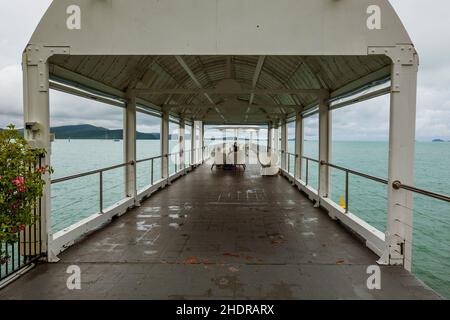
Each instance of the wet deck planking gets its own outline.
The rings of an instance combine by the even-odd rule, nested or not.
[[[281,177],[261,177],[256,166],[244,172],[211,170],[206,166],[202,166],[190,174],[176,181],[168,188],[157,193],[141,205],[62,253],[60,263],[40,265],[0,292],[0,299],[435,299],[439,297],[414,277],[400,267],[381,267],[382,290],[368,290],[366,267],[376,264],[377,257],[358,240],[323,211],[314,207],[308,199]],[[67,290],[67,266],[78,265],[81,269],[81,290]]]

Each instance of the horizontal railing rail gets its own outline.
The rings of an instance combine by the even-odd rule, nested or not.
[[[387,185],[388,184],[388,180],[360,172],[350,169],[340,166],[335,165],[330,163],[324,162],[326,161],[320,161],[322,162],[318,162],[322,165],[326,165],[329,167],[334,168],[341,171],[347,172],[350,174],[351,174],[365,178],[371,180]]]
[[[400,181],[396,181],[394,182],[393,183],[393,188],[399,190],[397,189],[402,189],[406,190],[426,196],[443,201],[448,202],[450,203],[450,196],[445,195],[438,193],[433,192],[423,189],[407,185],[402,184]]]
[[[94,170],[83,173],[73,175],[55,179],[51,180],[51,184],[55,184],[63,182],[80,178],[93,175],[98,174],[116,169],[124,167],[129,165],[133,165],[138,162],[130,161],[132,162],[124,163],[104,168]]]
[[[73,175],[52,180],[51,183],[52,185],[77,179],[98,174],[99,176],[99,208],[100,213],[103,213],[104,205],[104,181],[103,177],[104,173],[110,171],[128,166],[135,166],[137,162],[133,161],[125,163],[95,170],[90,171],[83,173]]]
[[[350,175],[358,176],[366,179],[380,183],[385,185],[389,185],[389,180],[361,172],[341,166],[308,157],[302,156],[302,159],[306,160],[306,170],[305,183],[307,187],[309,184],[309,162],[314,162],[319,164],[320,166],[325,165],[332,168],[345,172],[345,210],[347,214],[349,211],[349,204],[350,200],[349,189],[349,181]],[[391,186],[395,189],[402,189],[406,190],[429,197],[450,203],[450,196],[415,187],[413,186],[403,184],[399,181],[395,181]],[[288,153],[288,155],[293,155],[295,154]],[[294,155],[297,157],[299,155]]]
[[[146,162],[151,162],[151,170],[150,185],[153,186],[155,182],[154,179],[155,175],[154,174],[155,161],[164,158],[175,157],[175,161],[173,161],[174,170],[174,174],[178,173],[179,169],[187,164],[179,163],[179,162],[183,154],[187,153],[187,151],[183,150],[177,152],[137,160],[112,166],[94,170],[89,171],[82,173],[72,175],[51,180],[51,184],[53,185],[77,179],[81,178],[95,175],[99,175],[99,203],[100,213],[104,213],[104,181],[103,177],[105,172],[111,171],[117,169],[123,168],[129,166],[135,166],[138,164]],[[197,148],[188,152],[189,153],[190,165],[193,165],[191,158],[191,152],[196,152],[202,148]],[[171,179],[171,174],[169,169],[169,173],[166,179]]]
[[[153,161],[164,157],[162,156],[157,156],[148,158],[141,159],[136,161],[136,163],[141,163],[150,161],[154,160]]]

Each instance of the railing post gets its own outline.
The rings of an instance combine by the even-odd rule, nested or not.
[[[154,160],[152,157],[151,162],[151,185],[155,184],[154,183]]]
[[[306,179],[305,183],[306,181],[306,186],[308,186],[309,180],[309,160],[308,158],[304,159],[306,160]]]
[[[178,153],[175,153],[174,169],[175,173],[176,174],[178,170],[178,164],[177,164],[179,156],[178,157]]]
[[[290,158],[291,156],[288,152],[287,157],[287,172],[290,173]]]
[[[104,172],[100,171],[99,176],[99,199],[100,213],[103,214],[103,207],[104,209],[103,202],[103,173]]]
[[[346,171],[345,189],[345,212],[348,213],[349,211],[349,173],[350,172]]]

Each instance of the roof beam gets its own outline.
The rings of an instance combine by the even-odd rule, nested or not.
[[[232,58],[231,56],[227,56],[226,59],[226,77],[227,79],[231,79],[232,77]]]
[[[200,109],[211,108],[211,105],[201,104],[178,104],[180,105],[172,104],[166,104],[161,106],[163,109],[182,108],[193,108]],[[252,105],[252,108],[281,108],[279,107],[296,109],[300,110],[304,108],[303,107],[299,105],[293,105],[273,104],[261,104],[257,105]],[[228,106],[225,104],[223,105],[218,105],[219,108],[224,106]]]
[[[180,56],[175,56],[175,57],[178,62],[186,72],[193,81],[195,84],[199,89],[203,89],[202,85],[201,84],[194,73]],[[207,99],[212,105],[215,105],[215,103],[211,98],[208,93],[203,93],[204,95]]]
[[[230,90],[206,89],[201,88],[197,89],[182,89],[178,88],[172,89],[134,89],[133,91],[138,95],[164,95],[168,94],[179,95],[200,94],[204,94],[231,95],[249,95],[253,94],[258,95],[281,95],[285,94],[310,95],[319,95],[328,94],[328,91],[323,89],[293,89],[289,88],[277,89],[234,89]]]
[[[259,56],[258,60],[252,82],[252,88],[253,90],[257,88],[257,84],[259,80],[264,64],[266,56]],[[254,93],[251,93],[249,101],[249,106],[246,112],[245,122],[246,121],[248,121],[249,113],[254,101],[255,95]]]
[[[303,64],[308,71],[312,74],[315,79],[317,83],[320,87],[325,89],[329,89],[328,85],[327,85],[323,79],[319,74],[319,72],[317,72],[311,67],[306,59],[300,56],[299,55],[299,59],[303,62]]]
[[[378,70],[364,76],[354,81],[349,83],[342,87],[330,93],[330,99],[332,99],[348,94],[373,82],[389,77],[391,73],[391,66],[389,65]]]
[[[257,84],[259,80],[261,74],[262,68],[263,68],[266,56],[260,56],[257,63],[253,79],[252,84],[252,90],[254,90],[257,88]],[[255,95],[253,92],[250,96],[249,104],[250,106],[252,105],[254,101]]]
[[[175,56],[175,57],[178,62],[186,72],[200,90],[203,90],[203,87],[192,70],[189,67],[186,63],[181,57],[182,56]],[[214,106],[216,105],[214,101],[207,92],[203,92],[202,94],[206,97],[209,102]],[[215,107],[216,112],[218,113],[221,118],[225,121],[225,118],[217,107]]]

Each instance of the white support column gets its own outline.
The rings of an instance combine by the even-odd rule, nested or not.
[[[203,162],[203,133],[203,126],[201,121],[194,121],[193,130],[193,135],[195,136],[195,140],[193,142],[195,151],[194,154],[194,164],[197,165]]]
[[[403,265],[409,272],[412,266],[413,208],[413,196],[411,192],[402,189],[396,190],[393,185],[397,181],[407,185],[414,185],[415,130],[416,118],[416,104],[417,84],[418,58],[413,48],[409,46],[409,50],[397,48],[398,52],[394,55],[403,59],[394,60],[392,68],[392,85],[390,115],[389,149],[388,198],[388,210],[385,253],[378,263],[393,265]],[[404,57],[400,54],[406,51],[409,55]]]
[[[278,152],[279,148],[279,127],[275,126],[273,130],[273,137],[274,135],[273,142],[273,152]]]
[[[185,162],[185,120],[184,116],[181,116],[180,118],[179,139],[179,148],[180,152],[178,168],[179,166],[180,170],[184,170],[186,169]]]
[[[296,122],[295,149],[296,159],[295,174],[295,178],[300,180],[301,178],[302,166],[302,157],[304,153],[304,131],[303,118],[301,112],[298,112],[296,116]]]
[[[199,124],[200,132],[199,137],[200,141],[199,146],[200,144],[200,163],[203,164],[205,160],[205,149],[204,132],[204,126],[203,122],[200,122]]]
[[[125,168],[125,193],[127,197],[136,198],[137,193],[136,178],[136,109],[136,97],[131,95],[128,99],[126,107],[123,112],[124,112],[124,117],[123,121],[124,125],[123,132],[123,142],[124,140],[123,149],[124,163],[134,163],[131,165],[127,165]]]
[[[329,163],[331,160],[331,147],[332,143],[331,116],[331,111],[329,110],[328,97],[324,95],[319,97],[319,161]],[[325,198],[330,196],[331,188],[331,182],[330,171],[328,166],[319,164],[319,196]]]
[[[169,150],[169,113],[167,112],[163,112],[161,120],[161,153],[162,157],[161,164],[161,177],[163,180],[168,179],[169,175],[169,156],[168,158]]]
[[[29,55],[25,52],[23,56],[23,76],[24,118],[26,130],[24,135],[30,146],[37,149],[44,149],[46,153],[44,157],[41,161],[42,166],[48,165],[51,166],[51,146],[50,123],[49,96],[49,71],[47,63],[38,60]],[[41,244],[43,253],[47,253],[48,262],[55,262],[59,259],[49,250],[52,239],[51,227],[51,183],[50,174],[47,173],[43,178],[45,182],[43,193],[41,200],[41,217],[39,225],[36,227],[38,232],[40,231],[42,242]],[[26,234],[25,239],[32,242],[36,241],[39,248],[39,239],[34,239],[34,235]],[[29,253],[26,248],[21,254],[34,255],[33,250]]]
[[[280,149],[279,145],[280,143],[280,139],[278,127],[276,126],[273,130],[273,139],[272,152],[277,153],[278,156],[278,152]],[[278,160],[281,161],[281,159]]]
[[[285,119],[282,120],[281,129],[281,144],[280,148],[281,152],[281,169],[283,169],[287,171],[290,169],[288,168],[287,167],[287,154],[288,150],[287,145],[287,124]]]
[[[194,121],[192,122],[191,133],[191,158],[190,165],[194,166],[195,164],[195,159],[196,151],[195,153],[196,139],[196,122]]]

